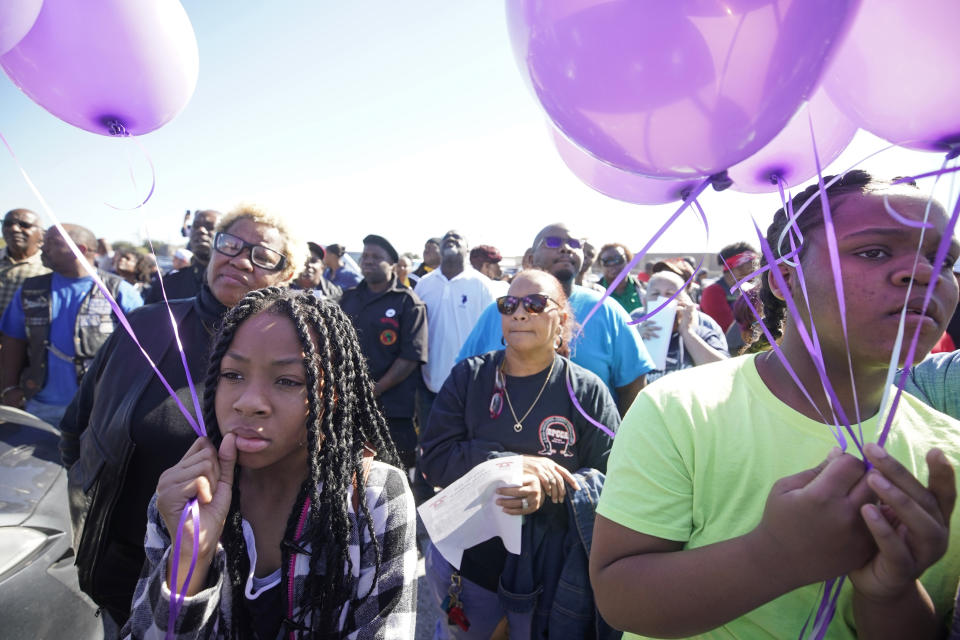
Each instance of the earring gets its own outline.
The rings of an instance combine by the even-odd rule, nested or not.
[[[505,337],[502,336],[500,340],[502,345],[504,346],[508,345],[507,344],[505,340]]]

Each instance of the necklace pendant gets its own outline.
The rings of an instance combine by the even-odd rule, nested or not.
[[[523,428],[521,424],[518,422],[519,423],[515,423],[514,428],[513,426],[515,432],[521,432]]]

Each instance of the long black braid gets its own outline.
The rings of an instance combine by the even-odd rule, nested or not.
[[[854,193],[864,193],[888,187],[893,181],[879,180],[864,170],[853,170],[844,174],[825,190],[832,210],[839,205],[841,197]],[[796,218],[796,227],[805,239],[809,231],[823,224],[822,202],[818,184],[812,184],[792,199],[792,207],[794,214],[809,201],[807,208]],[[778,340],[782,335],[786,314],[786,303],[775,296],[770,287],[768,273],[763,273],[760,294],[764,315],[763,320],[773,337]],[[775,214],[772,222],[767,231],[766,238],[775,257],[780,258],[792,250],[789,241],[785,238],[781,246],[780,238],[790,219],[787,211],[782,207]],[[801,259],[806,249],[805,243],[800,243],[798,254],[794,261]],[[834,180],[835,176],[822,176],[825,185]],[[904,183],[916,187],[915,182]],[[766,265],[768,261],[764,258],[761,264]]]
[[[287,522],[284,545],[311,548],[310,573],[296,619],[285,623],[301,637],[338,637],[339,611],[351,602],[350,576],[353,568],[347,549],[352,534],[346,499],[356,487],[358,509],[376,552],[376,568],[379,573],[381,557],[363,487],[365,448],[373,449],[380,460],[399,467],[399,460],[385,421],[377,406],[365,358],[361,353],[354,327],[337,305],[309,294],[273,287],[248,293],[225,317],[212,346],[204,399],[204,415],[210,436],[217,447],[222,439],[215,413],[215,396],[222,358],[232,342],[237,329],[248,318],[265,311],[290,318],[303,348],[308,398],[307,429],[308,473]],[[232,638],[249,638],[251,626],[245,604],[244,587],[250,568],[241,526],[239,480],[234,480],[232,500],[223,535],[233,602],[231,628]],[[310,517],[297,545],[292,545],[298,520],[308,497],[310,501]]]

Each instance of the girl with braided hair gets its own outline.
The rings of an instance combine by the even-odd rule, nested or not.
[[[960,245],[946,237],[947,258],[939,272],[933,269],[950,220],[942,205],[930,203],[927,229],[920,229],[929,203],[914,187],[875,180],[862,170],[847,174],[825,191],[834,223],[828,232],[822,198],[814,186],[793,199],[793,211],[808,205],[798,218],[800,252],[791,262],[779,261],[763,277],[764,321],[778,340],[784,361],[771,350],[683,370],[647,386],[626,415],[613,446],[593,537],[590,575],[601,614],[627,637],[797,638],[820,601],[823,581],[844,577],[827,638],[935,638],[943,636],[960,569],[960,519],[953,510],[957,489],[954,468],[960,461],[960,423],[903,394],[883,448],[875,444],[886,422],[879,412],[902,316],[908,337],[919,327],[918,353],[926,354],[941,335],[959,296],[952,270]],[[831,415],[842,410],[860,433],[867,466],[852,443],[845,454],[834,447]],[[839,404],[829,403],[814,359],[800,336],[815,325],[824,369]],[[790,218],[780,210],[766,236],[778,259],[791,251],[789,239],[779,242]],[[836,278],[843,280],[846,336],[836,295]],[[790,299],[800,317],[783,311]],[[839,268],[835,275],[830,247],[834,248]]]
[[[236,638],[410,638],[414,633],[416,556],[414,502],[372,391],[372,384],[351,323],[335,304],[306,293],[269,288],[248,293],[226,316],[213,344],[204,400],[204,415],[211,439],[199,438],[176,465],[162,474],[149,507],[145,548],[147,557],[124,634],[136,638],[160,636],[167,630],[172,598],[178,593],[186,595],[173,624],[173,637]],[[199,531],[187,517],[178,556],[172,543],[185,505],[195,496],[199,507]],[[195,553],[197,564],[184,586]]]

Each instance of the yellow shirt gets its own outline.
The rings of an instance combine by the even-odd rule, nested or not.
[[[696,548],[744,535],[759,523],[770,488],[777,479],[817,466],[836,443],[829,427],[796,412],[774,396],[760,378],[755,365],[755,354],[680,371],[659,379],[643,391],[625,417],[614,442],[598,513],[621,525],[649,535],[685,543],[685,548]],[[915,398],[904,393],[885,448],[922,482],[927,480],[926,453],[933,445],[942,449],[956,469],[960,463],[960,423],[927,407]],[[807,617],[819,602],[819,583],[794,590],[713,631],[694,637],[708,639],[797,639]],[[950,547],[946,555],[920,578],[941,615],[947,616],[953,605],[960,568],[960,508],[952,516]],[[840,596],[837,611],[826,637],[834,640],[855,638],[850,581],[846,582]],[[862,424],[865,441],[874,441],[882,426],[874,416]],[[641,638],[628,632],[624,638]],[[848,452],[857,453],[851,442]]]

